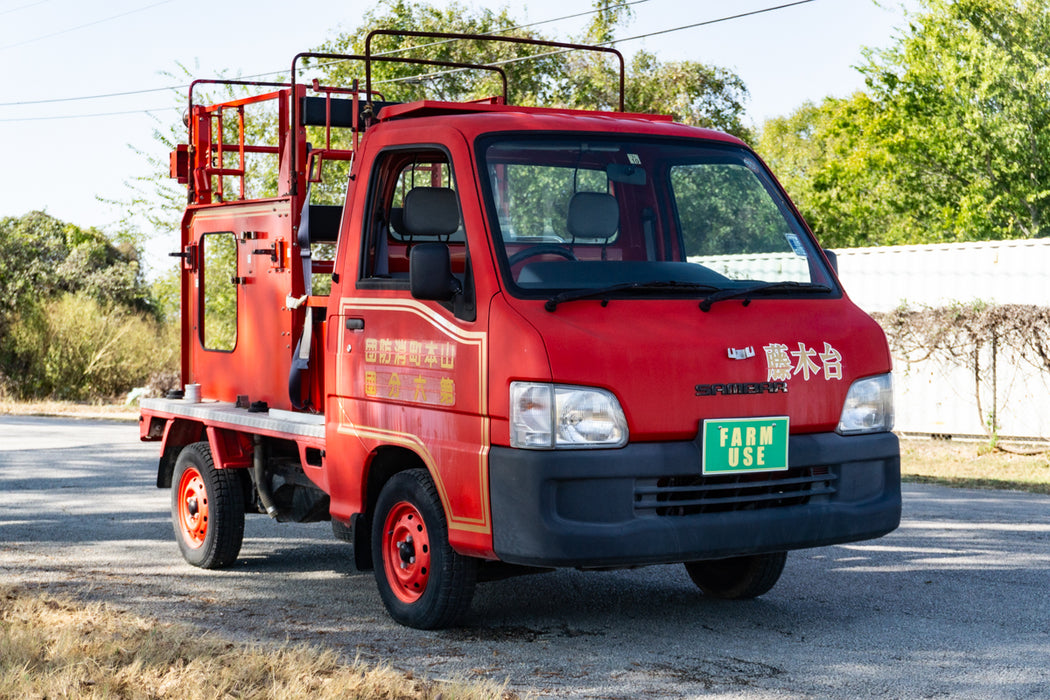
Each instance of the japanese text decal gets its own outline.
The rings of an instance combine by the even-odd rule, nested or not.
[[[456,355],[456,345],[450,342],[424,341],[399,338],[366,338],[365,343],[365,358],[364,391],[366,396],[388,398],[417,403],[448,406],[456,405],[456,386],[452,374],[455,369]]]
[[[772,343],[763,347],[767,363],[767,381],[786,381],[800,375],[805,382],[822,375],[825,380],[842,380],[842,355],[828,342],[823,342],[823,352],[809,347],[803,342],[797,342],[797,349],[790,349],[789,345],[782,343]]]

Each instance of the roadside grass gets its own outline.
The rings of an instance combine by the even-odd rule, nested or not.
[[[0,698],[90,698],[107,699],[170,698],[270,700],[290,698],[322,698],[400,700],[510,700],[519,697],[501,685],[482,680],[441,681],[418,679],[387,667],[371,667],[359,661],[344,663],[334,652],[305,646],[267,647],[233,643],[181,624],[159,622],[113,609],[103,603],[79,603],[9,586],[0,586]]]
[[[45,400],[17,401],[0,396],[0,415],[43,416],[71,417],[89,419],[109,419],[128,420],[137,419],[138,413],[138,404],[126,405],[119,403],[80,403],[65,401]]]
[[[901,439],[901,463],[902,479],[909,482],[934,484],[962,488],[1013,490],[1050,495],[1050,453],[1016,454],[993,449],[988,442],[965,442],[949,440],[915,439]]]

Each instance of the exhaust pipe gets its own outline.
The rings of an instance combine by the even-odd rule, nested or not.
[[[272,519],[280,520],[280,513],[274,502],[269,483],[264,474],[265,456],[265,448],[262,439],[259,435],[253,435],[253,469],[256,488],[261,502],[266,512]]]

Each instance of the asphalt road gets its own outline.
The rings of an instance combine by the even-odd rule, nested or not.
[[[679,566],[602,573],[558,572],[480,585],[464,628],[440,632],[421,632],[394,625],[383,610],[371,574],[353,572],[349,547],[331,537],[328,525],[276,524],[261,516],[249,516],[241,557],[231,569],[216,572],[194,569],[182,561],[172,536],[168,492],[154,488],[157,445],[139,443],[135,424],[0,416],[0,580],[110,604],[155,618],[188,622],[240,640],[309,642],[433,678],[486,676],[521,692],[561,698],[796,697],[879,697],[1050,698],[1050,498],[1017,493],[958,490],[906,485],[902,528],[881,540],[793,553],[778,587],[759,600],[731,603],[704,599]]]

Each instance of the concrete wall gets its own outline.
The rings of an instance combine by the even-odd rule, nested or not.
[[[850,298],[869,313],[890,311],[903,303],[917,307],[976,301],[1050,306],[1050,239],[850,249],[836,249],[840,276]],[[983,380],[980,391],[983,405],[978,410],[973,372],[934,361],[909,363],[895,357],[895,397],[897,430],[907,433],[930,433],[958,435],[984,435],[979,416],[991,413],[993,392],[992,365],[994,359],[997,415],[1001,436],[1050,440],[1050,374],[1013,355],[1008,348],[999,348],[993,359],[991,351],[981,357]]]
[[[1002,304],[1010,303],[1040,305],[1050,305],[1050,239],[845,249],[837,249],[840,276],[851,299],[868,312],[892,310],[903,302],[923,306],[941,306],[954,301],[966,302],[976,300]]]

